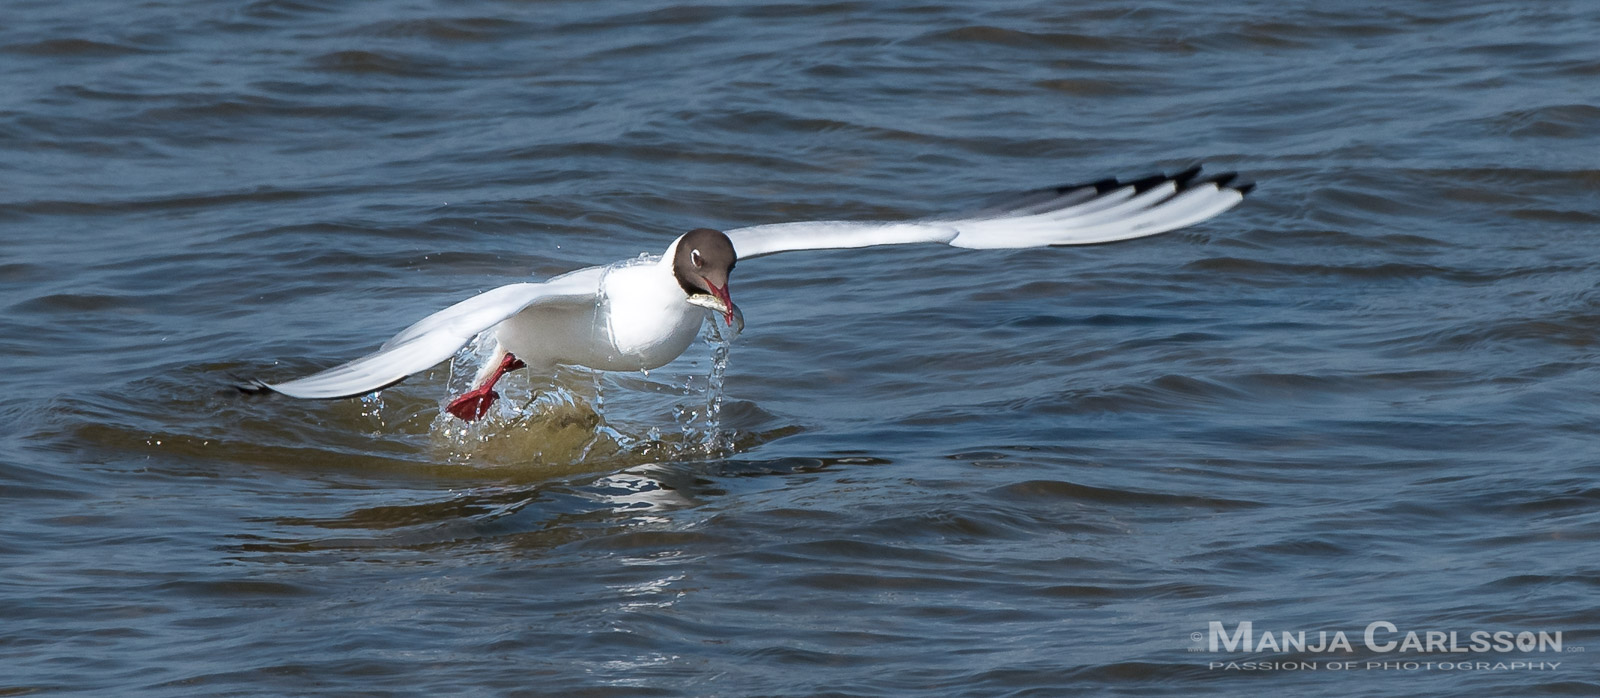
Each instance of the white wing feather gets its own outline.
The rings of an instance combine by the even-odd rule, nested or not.
[[[392,385],[415,373],[425,370],[450,357],[475,336],[531,306],[557,303],[594,304],[603,270],[595,267],[574,272],[541,283],[517,283],[496,288],[443,309],[410,326],[385,343],[374,353],[307,377],[276,384],[259,383],[259,387],[298,398],[339,398],[360,395]]]
[[[868,247],[879,245],[938,242],[969,249],[1013,248],[1104,243],[1153,235],[1198,223],[1237,205],[1254,185],[1232,185],[1233,173],[1197,180],[1198,167],[1170,176],[1160,175],[1126,183],[1111,179],[1091,184],[1056,187],[1030,192],[1006,204],[963,215],[913,221],[887,222],[818,221],[753,226],[726,231],[740,259],[794,250]]]

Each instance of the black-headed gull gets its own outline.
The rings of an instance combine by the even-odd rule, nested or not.
[[[497,348],[469,391],[448,404],[448,412],[468,422],[482,417],[498,397],[493,386],[507,372],[527,367],[545,372],[560,364],[615,371],[655,369],[670,362],[691,346],[710,310],[736,332],[744,327],[741,312],[728,295],[728,277],[738,260],[788,251],[918,243],[942,243],[968,250],[1104,243],[1153,235],[1201,222],[1238,204],[1254,185],[1236,185],[1234,173],[1202,178],[1197,167],[1171,176],[1159,175],[1129,182],[1112,179],[1031,191],[1003,204],[964,215],[895,222],[813,221],[752,226],[722,232],[701,228],[674,239],[662,255],[575,271],[541,282],[516,283],[493,289],[430,315],[396,335],[371,354],[310,376],[279,383],[256,382],[254,388],[301,398],[346,398],[381,390],[450,357],[480,333],[493,330]]]

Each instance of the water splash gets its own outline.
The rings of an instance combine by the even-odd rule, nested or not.
[[[724,401],[724,382],[733,338],[732,334],[724,335],[722,327],[713,320],[707,324],[712,328],[712,359],[711,370],[707,380],[706,399],[706,419],[705,432],[701,444],[707,454],[712,456],[725,455],[732,450],[732,438],[730,433],[721,428],[721,414]]]
[[[383,398],[383,390],[378,390],[360,397],[360,412],[359,417],[367,423],[367,431],[369,435],[379,435],[388,429],[389,425],[386,416],[386,408]]]
[[[697,457],[722,457],[732,452],[733,435],[721,427],[721,416],[724,399],[724,381],[733,333],[724,331],[714,318],[706,323],[700,336],[701,343],[710,348],[710,370],[707,374],[689,376],[683,383],[683,395],[697,400],[677,405],[672,412],[679,427],[679,436],[682,450]]]
[[[595,405],[599,405],[597,383],[582,371],[563,369],[550,376],[523,371],[507,375],[495,387],[501,396],[483,418],[470,423],[454,418],[444,408],[451,398],[471,388],[481,367],[494,358],[495,343],[491,337],[478,336],[452,358],[446,390],[430,429],[435,447],[448,462],[536,465],[571,465],[620,450],[613,431],[605,428],[603,416]]]
[[[549,376],[523,370],[506,375],[496,387],[501,396],[482,419],[467,424],[443,410],[451,398],[471,388],[481,367],[494,359],[494,338],[479,336],[456,354],[451,361],[447,387],[429,431],[442,458],[451,462],[507,465],[570,466],[593,462],[693,459],[726,456],[733,450],[734,435],[722,428],[723,385],[733,335],[715,322],[705,323],[694,351],[710,351],[709,373],[696,372],[676,382],[664,371],[619,374],[562,366]],[[686,362],[691,370],[705,365],[692,358]]]

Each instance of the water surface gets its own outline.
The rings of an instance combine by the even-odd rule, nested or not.
[[[1217,3],[351,2],[300,0],[239,3],[11,2],[0,43],[0,414],[0,693],[103,694],[1065,695],[1283,691],[1324,694],[1592,694],[1600,688],[1583,648],[1595,636],[1600,355],[1600,195],[1600,11],[1588,3]],[[569,375],[536,416],[467,443],[440,432],[449,365],[365,401],[248,400],[229,387],[240,375],[282,379],[357,357],[425,313],[495,285],[660,251],[682,230],[810,219],[923,217],[1036,186],[1183,167],[1244,170],[1262,186],[1242,206],[1200,226],[1147,240],[1067,250],[961,251],[936,246],[784,255],[741,263],[732,287],[749,321],[715,393],[709,345],[650,375]],[[1259,630],[1358,633],[1375,620],[1413,631],[1563,631],[1568,652],[1471,654],[1470,660],[1561,663],[1537,670],[1326,669],[1326,661],[1398,660],[1398,655],[1198,652],[1190,634],[1249,619]],[[1229,671],[1211,661],[1321,661],[1319,671]]]

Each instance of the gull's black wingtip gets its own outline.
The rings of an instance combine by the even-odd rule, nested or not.
[[[245,395],[259,395],[272,394],[277,393],[268,384],[258,379],[247,378],[236,375],[230,375],[233,381],[231,387],[239,393]]]
[[[1021,208],[1030,213],[1040,213],[1079,204],[1121,189],[1131,187],[1135,196],[1171,182],[1179,193],[1207,184],[1215,184],[1218,189],[1231,189],[1245,196],[1255,189],[1255,182],[1235,183],[1241,176],[1235,172],[1226,172],[1202,177],[1203,163],[1195,163],[1173,174],[1155,174],[1127,181],[1116,178],[1107,178],[1096,181],[1065,184],[1032,190],[1019,194],[1006,195],[982,210],[988,213],[1007,212],[1014,213]]]
[[[1234,171],[1225,172],[1194,180],[1193,176],[1198,174],[1199,168],[1198,166],[1185,171],[1182,175],[1189,175],[1190,179],[1180,182],[1180,188],[1188,188],[1194,186],[1206,184],[1213,184],[1219,189],[1230,189],[1238,192],[1243,196],[1247,195],[1255,189],[1257,185],[1254,181],[1248,181],[1240,182],[1241,175]]]
[[[1158,174],[1142,178],[1126,183],[1126,186],[1133,186],[1135,194],[1139,194],[1173,179],[1166,176]]]
[[[1133,187],[1135,194],[1142,193],[1167,182],[1174,182],[1180,189],[1184,188],[1202,172],[1202,165],[1197,164],[1172,175],[1159,173],[1127,181],[1114,177],[1105,178],[1095,181],[1064,184],[1032,191],[1037,192],[1052,191],[1060,196],[1073,191],[1092,188],[1096,195],[1101,195],[1127,187]]]
[[[1178,187],[1183,188],[1192,180],[1200,174],[1203,168],[1202,164],[1196,164],[1171,176],[1170,179],[1176,183]]]

